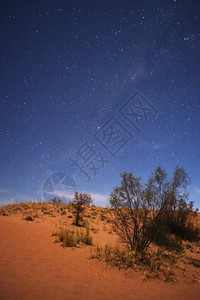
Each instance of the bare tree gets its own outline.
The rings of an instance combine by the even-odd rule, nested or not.
[[[74,224],[77,226],[81,226],[83,223],[83,219],[84,213],[86,206],[91,204],[93,200],[90,194],[82,193],[75,192],[74,198],[72,202],[72,205],[74,217]]]

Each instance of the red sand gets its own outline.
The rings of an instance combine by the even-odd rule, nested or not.
[[[67,248],[63,249],[60,245],[53,243],[55,238],[50,235],[55,231],[55,227],[49,222],[40,223],[24,221],[15,216],[4,217],[0,216],[0,277],[0,299],[6,300],[7,299],[29,299],[71,299],[135,299],[139,300],[150,299],[177,299],[196,300],[200,298],[200,282],[192,283],[166,283],[159,280],[150,280],[142,283],[142,275],[138,273],[134,272],[126,274],[125,271],[119,271],[114,268],[108,268],[104,264],[94,260],[88,260],[90,247],[71,249]]]

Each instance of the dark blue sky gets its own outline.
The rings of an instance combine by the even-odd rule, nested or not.
[[[171,176],[176,165],[183,166],[191,176],[190,195],[196,207],[200,207],[200,48],[200,2],[183,0],[155,1],[4,1],[0,1],[1,44],[1,103],[0,202],[40,200],[43,195],[40,190],[49,189],[51,195],[65,195],[65,185],[61,173],[72,177],[76,182],[78,190],[92,193],[98,204],[106,204],[106,197],[119,182],[119,174],[123,171],[129,171],[145,180],[157,166],[163,166]],[[52,182],[56,177],[61,184],[51,189],[48,179]],[[125,114],[120,107],[132,109],[132,114]],[[148,110],[141,110],[144,105]]]

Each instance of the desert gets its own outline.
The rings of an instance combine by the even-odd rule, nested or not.
[[[96,259],[90,259],[93,246],[79,245],[75,247],[62,247],[60,243],[57,243],[55,233],[61,228],[67,226],[72,228],[72,215],[70,205],[61,203],[56,204],[48,203],[22,203],[1,206],[0,227],[1,250],[0,261],[1,270],[0,275],[0,299],[118,299],[198,299],[200,292],[200,258],[199,243],[184,243],[184,254],[180,257],[175,271],[177,279],[167,282],[157,278],[144,279],[144,273],[130,269],[126,270],[111,266]],[[105,244],[117,245],[119,243],[116,235],[113,231],[109,222],[109,208],[91,206],[87,208],[86,219],[90,226],[90,230],[94,245]],[[195,222],[200,223],[200,215]]]

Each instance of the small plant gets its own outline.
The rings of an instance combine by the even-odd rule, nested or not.
[[[134,266],[135,264],[135,257],[134,252],[128,252],[120,249],[116,247],[114,247],[107,245],[103,246],[99,245],[97,246],[96,246],[92,253],[91,252],[90,258],[93,259],[97,258],[99,260],[108,263],[113,266],[118,267],[118,269],[127,269]]]
[[[90,229],[94,234],[95,232],[95,234],[99,232],[99,229],[94,227],[91,227]]]
[[[89,232],[89,228],[83,229],[84,228],[73,230],[69,230],[68,228],[64,228],[63,230],[62,228],[58,234],[58,240],[62,243],[63,247],[75,247],[79,244],[82,243],[86,245],[92,245],[92,237],[91,237]]]
[[[144,279],[153,278],[159,278],[165,281],[174,281],[176,278],[174,270],[175,270],[178,255],[173,252],[170,252],[166,251],[162,248],[158,248],[158,250],[156,251],[151,251],[147,252],[144,256],[140,258],[140,260],[145,271],[144,273],[145,275]]]
[[[72,203],[72,210],[74,217],[74,225],[77,226],[82,226],[83,224],[83,219],[86,205],[90,205],[92,202],[92,198],[90,194],[81,193],[75,192],[74,199]]]
[[[50,202],[54,204],[60,204],[64,202],[60,199],[61,198],[56,197],[50,200]]]
[[[5,216],[10,216],[5,212],[7,211],[1,210],[0,213],[0,215]]]
[[[31,216],[26,216],[24,219],[24,220],[29,221],[34,221],[34,218]]]
[[[174,271],[176,264],[177,256],[173,253],[167,252],[160,248],[158,251],[151,251],[144,253],[139,253],[135,251],[120,250],[119,248],[106,245],[105,246],[97,245],[93,251],[90,256],[91,259],[97,259],[104,262],[116,267],[119,269],[123,269],[128,270],[126,269],[132,268],[137,271],[144,271],[144,279],[151,278],[159,278],[165,281],[171,281],[175,280],[175,275]]]
[[[200,260],[192,258],[189,259],[190,263],[191,264],[196,267],[199,268],[200,268]]]
[[[101,213],[100,218],[101,221],[105,221],[107,219],[105,215]]]

